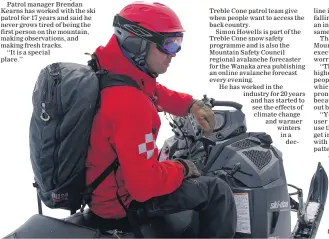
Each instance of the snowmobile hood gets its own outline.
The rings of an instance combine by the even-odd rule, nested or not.
[[[147,95],[151,96],[155,90],[156,86],[156,78],[152,78],[151,76],[139,69],[126,58],[120,47],[115,35],[112,36],[106,45],[97,47],[94,53],[97,56],[100,69],[105,69],[114,74],[123,74],[128,76],[136,81],[143,91]]]

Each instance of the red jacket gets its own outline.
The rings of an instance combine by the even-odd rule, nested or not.
[[[100,46],[95,51],[101,67],[116,74],[125,74],[134,79],[141,87],[143,91],[127,86],[113,87],[103,90],[101,94],[101,107],[94,120],[92,130],[87,162],[87,184],[91,183],[117,157],[110,145],[112,145],[117,152],[120,164],[117,173],[117,181],[119,185],[119,195],[127,207],[132,200],[143,202],[153,197],[171,193],[181,185],[183,178],[183,169],[181,165],[170,161],[157,162],[159,150],[155,143],[161,124],[157,109],[150,99],[150,96],[157,96],[156,104],[162,107],[164,111],[180,116],[186,115],[188,107],[192,100],[192,96],[170,90],[158,83],[155,79],[138,69],[123,55],[114,35],[105,47]],[[92,202],[89,206],[94,213],[104,218],[120,218],[126,215],[116,197],[117,188],[113,173],[99,185],[92,197]]]

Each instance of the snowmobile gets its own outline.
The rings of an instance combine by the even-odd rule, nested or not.
[[[285,173],[281,151],[274,146],[270,135],[263,132],[247,132],[245,113],[241,112],[242,107],[239,103],[228,101],[217,101],[204,95],[203,101],[211,107],[221,106],[235,108],[231,110],[214,110],[216,123],[213,136],[205,137],[201,128],[191,114],[185,117],[178,117],[170,115],[171,120],[168,119],[174,135],[166,140],[159,153],[158,161],[180,158],[192,160],[204,175],[219,177],[227,182],[230,186],[234,195],[238,214],[235,238],[315,238],[317,233],[325,206],[328,188],[328,177],[320,162],[311,181],[308,196],[304,202],[302,189],[287,183]],[[135,237],[133,231],[129,230],[124,231],[116,227],[103,231],[91,223],[91,213],[89,209],[76,212],[64,219],[53,218],[42,214],[41,205],[39,200],[39,214],[35,214],[17,229],[5,237],[6,238],[118,238]],[[139,227],[144,237],[153,238],[189,238],[197,237],[198,223],[197,211],[185,211],[161,217],[150,218],[139,223]],[[291,212],[297,212],[297,221],[292,230],[291,224]],[[297,190],[291,193],[287,192],[289,187]],[[292,197],[297,196],[297,201]]]

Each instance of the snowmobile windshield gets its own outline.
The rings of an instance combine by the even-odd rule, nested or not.
[[[114,18],[113,25],[114,27],[118,27],[127,31],[132,34],[156,44],[158,49],[162,52],[166,54],[174,54],[180,51],[181,50],[181,46],[183,39],[183,33],[160,33],[151,31],[141,26],[134,22],[128,20],[122,17],[117,14]]]

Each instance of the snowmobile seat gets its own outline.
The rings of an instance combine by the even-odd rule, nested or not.
[[[110,228],[106,231],[98,226],[96,226],[93,220],[93,215],[88,209],[83,213],[77,213],[64,219],[60,219],[38,214],[36,214],[31,217],[23,224],[4,238],[4,239],[15,238],[119,238],[133,238],[134,236],[131,230],[121,230],[120,225],[117,225],[118,229],[114,227]],[[144,237],[147,238],[197,238],[198,226],[198,220],[197,213],[193,211],[185,211],[179,213],[168,215],[164,217],[156,217],[143,222],[140,227]]]
[[[183,212],[167,215],[163,217],[157,217],[143,220],[140,228],[145,237],[153,238],[157,237],[168,238],[176,237],[174,238],[185,237],[197,237],[198,227],[198,220],[197,213],[193,211],[185,211]],[[126,235],[128,234],[132,235],[132,231],[128,222],[126,218],[120,220],[116,220],[110,219],[106,221],[106,225],[101,225],[102,223],[95,219],[90,209],[86,209],[83,213],[78,212],[64,219],[64,220],[68,222],[98,230],[105,234],[109,231],[115,230],[124,232]]]
[[[99,230],[97,230],[79,225],[63,221],[63,220],[43,215],[39,214],[35,214],[15,230],[11,232],[11,233],[4,237],[4,239],[17,238],[95,238],[108,237],[102,235]]]

